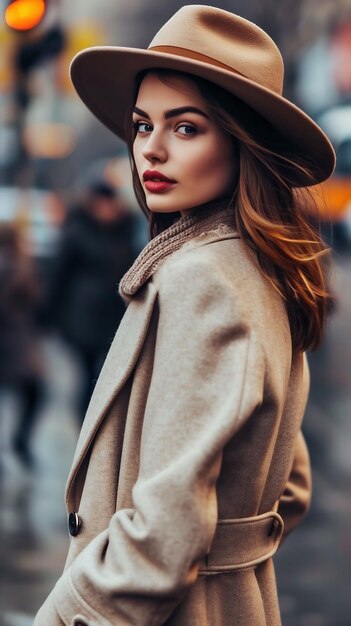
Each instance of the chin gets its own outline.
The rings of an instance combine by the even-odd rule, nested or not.
[[[195,198],[191,200],[187,199],[179,200],[168,198],[164,195],[161,194],[156,197],[154,196],[146,199],[147,205],[149,210],[154,213],[172,213],[184,211],[200,206],[205,203],[212,199],[212,195],[209,199],[208,197],[202,198]]]
[[[156,198],[147,198],[146,200],[148,208],[151,212],[158,213],[164,213],[179,212],[178,204],[174,202],[170,202],[166,200],[160,196]]]

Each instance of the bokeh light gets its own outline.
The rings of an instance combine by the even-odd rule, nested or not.
[[[36,27],[43,19],[45,12],[45,2],[42,0],[15,0],[6,8],[5,15],[5,19],[6,23],[11,29],[21,31],[27,31]]]

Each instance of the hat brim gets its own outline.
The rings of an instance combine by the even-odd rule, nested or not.
[[[161,52],[131,48],[102,46],[89,48],[80,52],[73,58],[70,68],[71,79],[78,94],[84,103],[97,118],[116,135],[125,141],[125,116],[134,103],[136,91],[136,77],[142,71],[161,68],[186,72],[208,80],[225,89],[245,103],[267,120],[277,132],[277,140],[284,147],[284,151],[298,155],[310,170],[312,177],[308,176],[305,180],[303,175],[299,177],[298,186],[317,184],[328,178],[333,172],[335,165],[335,152],[329,140],[316,123],[292,102],[243,76],[202,61]]]

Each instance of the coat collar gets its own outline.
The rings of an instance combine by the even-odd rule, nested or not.
[[[76,495],[73,488],[74,480],[96,434],[113,400],[124,386],[133,369],[141,351],[149,326],[157,294],[156,288],[150,280],[135,296],[127,309],[114,338],[100,374],[91,398],[78,440],[74,458],[66,486],[66,498],[68,505],[74,508]]]
[[[219,235],[233,234],[237,233],[235,226],[235,209],[229,205],[231,201],[227,198],[220,201],[213,201],[197,208],[195,212],[190,215],[181,218],[174,224],[152,239],[142,251],[121,281],[119,287],[119,292],[124,301],[129,302],[131,298],[148,280],[168,257],[195,240],[201,240],[214,230]]]

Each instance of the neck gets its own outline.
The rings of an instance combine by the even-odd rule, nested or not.
[[[198,205],[180,211],[181,217],[185,217],[191,215],[195,215],[198,211],[205,210],[208,208],[214,208],[214,210],[219,207],[230,206],[233,199],[229,196],[221,196],[221,197],[214,199],[200,205]]]

